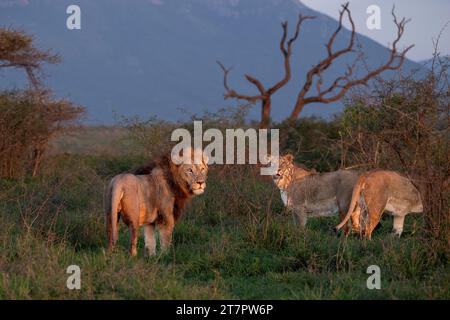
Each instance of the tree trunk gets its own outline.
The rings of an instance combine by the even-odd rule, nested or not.
[[[297,120],[298,116],[301,112],[303,109],[305,105],[304,100],[299,100],[296,104],[290,116],[289,117],[289,122],[293,123],[294,122]]]
[[[261,120],[259,126],[259,128],[263,129],[267,129],[269,127],[270,121],[271,106],[271,102],[270,98],[265,98],[267,99],[262,100],[261,107],[262,108],[261,113]]]
[[[37,174],[40,167],[41,162],[43,154],[45,150],[45,144],[44,146],[40,146],[35,148],[33,155],[32,164],[32,175],[34,178]]]

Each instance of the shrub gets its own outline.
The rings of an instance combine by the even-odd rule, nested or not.
[[[7,178],[14,178],[29,173],[35,176],[41,164],[44,153],[51,138],[58,132],[64,129],[81,115],[84,109],[65,100],[56,100],[52,98],[48,92],[24,91],[8,91],[0,94],[0,177]]]

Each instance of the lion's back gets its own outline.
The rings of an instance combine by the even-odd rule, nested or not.
[[[140,181],[140,180],[136,175],[128,173],[123,173],[115,176],[111,179],[110,183],[110,187],[114,189],[119,189],[124,190],[130,188],[135,188],[139,185]]]
[[[417,207],[419,212],[422,206],[420,194],[418,190],[409,178],[395,171],[383,170],[375,170],[367,173],[365,179],[365,188],[372,197],[377,195],[378,197],[382,196],[387,199],[391,198],[396,199],[399,201],[406,202],[412,207]]]
[[[350,202],[353,188],[358,178],[358,174],[356,171],[348,170],[338,170],[332,172],[320,173],[307,176],[299,181],[295,181],[290,188],[289,193],[294,203],[300,204],[306,202],[314,203],[333,199],[337,200],[342,207],[346,208]]]

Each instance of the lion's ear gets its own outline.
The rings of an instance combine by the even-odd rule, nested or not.
[[[287,161],[292,162],[294,160],[294,156],[291,154],[289,153],[284,156],[286,160],[289,160]]]

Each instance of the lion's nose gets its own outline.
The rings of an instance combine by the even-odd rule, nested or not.
[[[205,181],[197,181],[197,183],[199,186],[200,187],[205,187],[205,183],[206,185]]]

